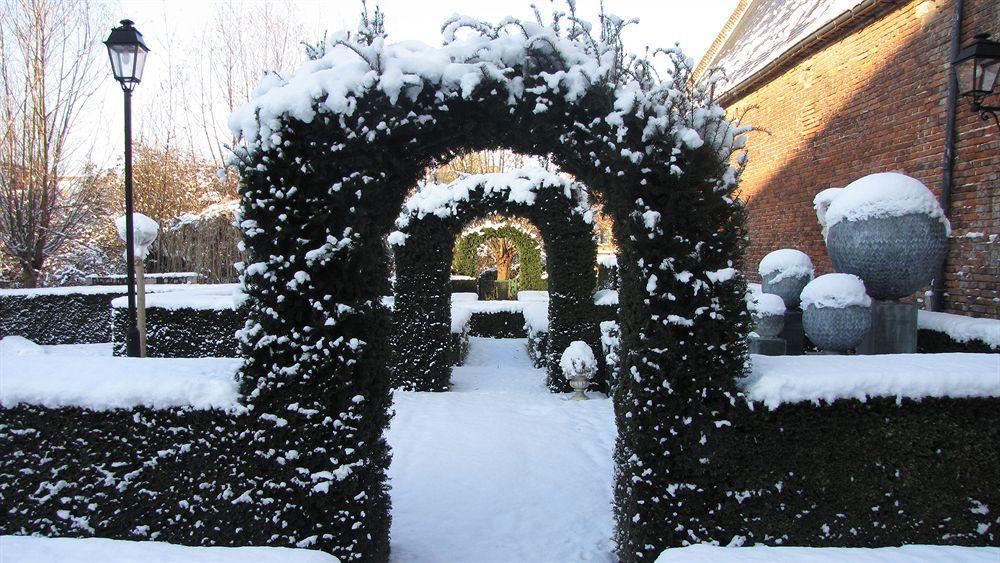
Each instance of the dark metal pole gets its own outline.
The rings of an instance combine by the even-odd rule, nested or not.
[[[140,356],[139,345],[139,334],[136,317],[135,262],[134,249],[133,206],[132,163],[131,128],[131,91],[123,87],[124,95],[125,149],[125,206],[127,279],[128,291],[128,331],[126,337],[127,356],[136,357]]]
[[[964,0],[956,0],[954,7],[948,65],[944,154],[942,168],[942,181],[939,202],[946,216],[950,216],[950,204],[953,182],[956,112],[958,92],[957,73],[953,63],[961,47],[961,34],[964,6]],[[942,311],[944,304],[945,281],[947,257],[932,281],[931,291],[927,305],[930,311]]]

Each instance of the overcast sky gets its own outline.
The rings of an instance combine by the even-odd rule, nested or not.
[[[640,20],[624,37],[626,45],[631,51],[640,52],[647,47],[667,47],[677,42],[695,61],[703,55],[739,0],[605,0],[606,11],[624,17],[634,17]],[[133,19],[151,49],[142,83],[136,90],[134,100],[136,132],[141,132],[143,107],[156,102],[156,88],[149,86],[162,83],[167,72],[163,59],[163,39],[172,35],[174,43],[182,43],[188,38],[195,45],[222,2],[211,0],[118,0],[110,25],[121,18]],[[495,22],[508,15],[532,19],[531,0],[369,0],[369,8],[378,3],[385,13],[387,32],[391,41],[417,40],[440,45],[440,29],[443,21],[456,12]],[[294,16],[302,25],[307,36],[301,39],[315,41],[323,32],[356,27],[360,10],[360,0],[243,0],[237,5],[263,1],[290,2],[294,5]],[[95,160],[111,165],[121,160],[121,91],[112,80],[109,68],[100,100],[96,105],[94,119],[90,126],[105,143],[98,143]],[[600,0],[578,0],[578,11],[585,19],[596,21]],[[546,17],[552,10],[553,4],[547,0],[535,0]]]

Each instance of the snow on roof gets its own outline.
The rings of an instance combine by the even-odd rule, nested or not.
[[[231,547],[211,546],[187,546],[155,541],[136,541],[101,538],[55,538],[32,536],[9,536],[0,536],[0,552],[11,561],[30,562],[60,561],[65,562],[99,561],[103,563],[133,563],[137,561],[203,563],[335,563],[340,560],[332,555],[315,550],[280,547],[249,546]]]
[[[980,341],[986,343],[991,349],[1000,350],[1000,319],[977,318],[954,314],[918,310],[918,325],[920,329],[944,333],[957,342],[964,343],[972,341]]]
[[[0,388],[0,405],[10,408],[20,404],[40,405],[48,408],[77,407],[93,410],[106,410],[144,406],[153,408],[188,407],[196,409],[236,409],[239,395],[235,374],[243,361],[230,358],[144,358],[74,355],[53,355],[31,352],[21,342],[19,346],[0,346],[0,363],[3,367]]]
[[[747,80],[796,45],[844,13],[857,7],[864,0],[751,0],[727,38],[712,55],[706,67],[720,67],[725,75],[725,80],[716,87],[716,96],[730,90]]]
[[[873,397],[888,397],[918,399],[930,397],[945,397],[960,398],[1000,396],[1000,354],[949,353],[945,354],[903,354],[838,356],[834,355],[774,356],[753,355],[751,359],[752,373],[738,383],[750,401],[761,402],[772,410],[782,404],[807,401],[818,402],[831,402],[838,399],[857,399],[863,401]]]

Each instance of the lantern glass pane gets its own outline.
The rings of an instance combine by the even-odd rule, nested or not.
[[[996,85],[998,70],[1000,70],[1000,59],[983,59],[978,63],[979,68],[977,73],[977,90],[988,93],[992,92]]]
[[[960,62],[956,65],[957,77],[959,88],[959,92],[963,95],[971,95],[975,89],[976,83],[976,65],[974,60],[966,60]]]
[[[142,78],[147,51],[140,46],[136,47],[135,57],[134,78],[135,82],[139,82]]]
[[[124,45],[119,44],[109,46],[109,52],[111,57],[113,69],[116,79],[130,81],[134,75],[135,57],[135,47],[130,45]]]

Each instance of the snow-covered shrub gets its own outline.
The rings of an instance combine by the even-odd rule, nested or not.
[[[566,348],[561,355],[559,364],[563,377],[569,380],[577,378],[592,379],[597,370],[597,361],[592,349],[584,341],[573,341]]]
[[[124,285],[112,286],[76,286],[49,288],[0,290],[0,337],[8,335],[20,335],[40,344],[77,344],[111,342],[111,300],[128,292]]]
[[[613,389],[619,376],[618,369],[620,362],[619,352],[620,350],[620,329],[617,321],[603,321],[600,323],[601,335],[601,347],[607,367],[608,373],[608,385],[609,389]]]
[[[447,184],[425,184],[406,201],[389,238],[396,257],[396,320],[393,324],[393,348],[400,361],[393,363],[393,385],[420,390],[447,390],[451,367],[438,360],[443,348],[433,343],[443,339],[447,310],[433,304],[443,299],[444,277],[453,258],[451,244],[469,222],[495,213],[523,217],[537,227],[547,247],[548,284],[552,290],[548,300],[551,328],[545,331],[547,355],[543,365],[548,368],[548,384],[555,392],[567,389],[552,352],[579,338],[598,342],[597,326],[586,297],[593,288],[596,245],[592,236],[592,217],[587,193],[581,184],[538,168],[527,168],[509,172],[469,175]],[[486,310],[482,303],[471,321],[471,335],[498,337],[526,337],[520,307],[512,311]],[[499,235],[520,241],[523,253],[520,272],[540,274],[540,251],[534,238],[518,228],[508,226],[494,231]],[[461,257],[481,244],[489,229],[481,229],[460,238],[454,248],[456,263],[474,265],[474,257]]]
[[[460,274],[472,276],[477,275],[477,251],[486,242],[492,239],[503,238],[510,240],[517,247],[519,263],[517,282],[519,288],[529,290],[544,290],[546,286],[542,276],[543,272],[540,243],[533,236],[512,225],[502,225],[498,227],[487,227],[463,234],[456,239],[455,246],[455,254],[453,269]],[[457,181],[469,181],[473,177],[468,177]],[[422,187],[421,190],[430,188]]]
[[[629,20],[604,16],[596,27],[580,22],[572,5],[552,23],[507,19],[496,25],[458,16],[446,22],[442,47],[415,42],[391,43],[370,25],[359,35],[338,34],[297,72],[265,75],[252,100],[231,117],[232,132],[243,140],[234,163],[241,171],[242,227],[250,255],[244,275],[251,315],[242,332],[246,362],[241,373],[242,391],[257,417],[248,432],[266,442],[254,451],[262,474],[241,483],[248,499],[240,521],[246,542],[280,544],[316,537],[312,547],[328,551],[346,561],[388,558],[389,501],[385,477],[390,455],[383,436],[390,416],[388,320],[378,298],[388,293],[388,261],[383,241],[396,219],[385,212],[400,206],[427,166],[464,151],[498,147],[533,155],[550,155],[555,165],[602,196],[620,245],[622,377],[615,393],[618,430],[615,510],[619,556],[626,563],[687,541],[729,541],[735,531],[718,528],[718,507],[729,500],[709,477],[729,468],[718,459],[716,443],[732,430],[722,422],[738,400],[733,377],[744,369],[749,318],[744,304],[745,280],[729,275],[745,246],[745,207],[735,196],[745,129],[729,121],[705,89],[690,81],[693,63],[676,48],[653,52],[665,59],[658,76],[651,61],[625,53],[619,37]],[[551,305],[565,295],[567,327],[591,319],[594,256],[579,259],[589,268],[586,288],[556,287],[554,251],[549,253]],[[317,499],[313,482],[302,475],[346,474]],[[277,428],[271,415],[302,411],[316,414]],[[276,463],[291,449],[300,454],[294,463]],[[557,315],[552,313],[549,339],[554,340]],[[573,338],[598,345],[597,326],[590,338]]]

